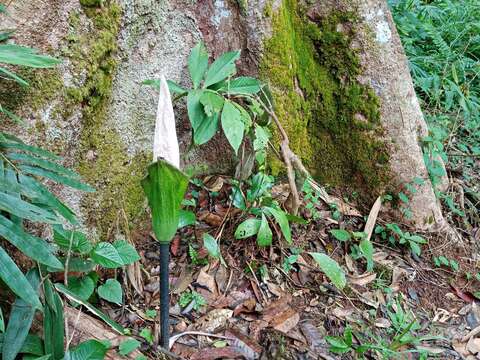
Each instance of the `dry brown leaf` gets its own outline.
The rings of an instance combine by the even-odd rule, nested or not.
[[[333,309],[331,313],[336,317],[342,320],[351,315],[354,311],[354,309],[352,308],[343,308],[337,307]]]
[[[126,270],[127,272],[127,276],[128,280],[139,296],[143,297],[143,281],[142,274],[140,266],[140,263],[137,261],[132,264],[128,265]]]
[[[347,275],[348,282],[355,285],[364,286],[370,283],[376,279],[377,274],[375,273],[370,273],[366,272],[366,273],[356,276],[351,276]]]
[[[193,327],[198,330],[206,332],[213,332],[218,329],[225,326],[230,318],[232,317],[233,311],[229,309],[214,309],[208,313],[197,320]]]
[[[211,192],[219,192],[222,188],[224,183],[224,179],[222,178],[223,177],[210,175],[211,176],[206,176],[204,179],[204,184],[206,189],[207,189]]]
[[[171,291],[175,294],[180,294],[185,291],[192,282],[193,280],[193,271],[189,270],[187,267],[183,268],[181,273],[179,277],[173,286],[173,291]]]
[[[237,347],[242,351],[245,358],[248,359],[255,359],[259,358],[260,354],[262,353],[263,349],[251,336],[247,336],[242,333],[237,328],[231,328],[226,331],[225,335],[233,339],[228,341],[232,343],[230,344]]]
[[[470,338],[466,345],[466,350],[475,355],[480,352],[480,338],[472,338],[474,337]]]
[[[199,273],[197,277],[197,283],[202,286],[206,287],[212,294],[217,295],[218,295],[218,291],[216,282],[214,277],[206,272],[206,270],[208,267],[207,265],[206,267],[202,268]]]
[[[206,360],[227,359],[234,359],[242,356],[243,354],[237,347],[231,346],[227,346],[222,348],[208,348],[202,349],[194,354],[189,358],[192,360]]]
[[[467,343],[465,342],[463,342],[458,339],[453,339],[452,342],[452,346],[455,351],[459,354],[464,357],[468,356],[470,353],[467,349],[466,347]]]
[[[388,319],[384,318],[379,318],[375,320],[375,326],[379,328],[389,328],[391,327],[391,323]]]
[[[382,202],[380,195],[376,200],[370,211],[364,230],[364,231],[367,235],[366,239],[368,240],[371,238],[376,222],[381,206]]]
[[[197,215],[198,219],[213,227],[218,227],[222,224],[223,218],[217,214],[207,211],[202,211],[197,213]]]
[[[64,310],[65,321],[68,325],[70,334],[72,341],[72,345],[78,344],[84,341],[93,339],[101,341],[108,340],[112,346],[112,348],[117,346],[128,338],[127,336],[119,335],[115,332],[105,327],[103,322],[92,317],[87,314],[83,313],[79,310],[66,306],[65,305]],[[118,354],[113,350],[109,350],[104,358],[107,360],[114,360],[119,358]],[[135,350],[126,357],[130,359],[134,359],[142,355],[140,351]]]
[[[295,327],[298,323],[300,319],[300,315],[296,311],[290,308],[283,312],[277,317],[271,321],[271,325],[274,329],[286,334]]]

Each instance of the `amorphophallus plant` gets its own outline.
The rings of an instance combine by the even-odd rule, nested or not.
[[[177,230],[181,205],[188,186],[188,178],[180,169],[179,147],[176,134],[174,113],[171,98],[166,79],[162,74],[160,81],[159,98],[157,112],[153,148],[153,163],[148,167],[147,175],[142,181],[142,186],[147,197],[151,209],[153,230],[156,239],[160,244],[160,312],[161,346],[168,349],[169,341],[169,245]]]

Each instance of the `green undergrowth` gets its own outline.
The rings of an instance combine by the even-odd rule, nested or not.
[[[358,56],[350,45],[356,21],[353,13],[336,11],[315,23],[307,19],[301,6],[294,0],[284,0],[283,5],[277,13],[272,14],[273,35],[265,44],[265,52],[260,68],[261,77],[271,84],[277,113],[288,134],[292,150],[298,154],[312,173],[321,183],[350,188],[370,197],[378,195],[384,187],[388,177],[388,156],[384,143],[378,140],[382,133],[382,129],[379,123],[379,101],[371,89],[359,83],[356,79],[361,70]],[[273,161],[271,166],[274,173],[279,173],[280,163]]]

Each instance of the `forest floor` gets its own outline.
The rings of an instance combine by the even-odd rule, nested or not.
[[[254,239],[234,240],[234,231],[244,217],[240,211],[232,207],[229,199],[230,187],[228,177],[214,176],[192,187],[187,197],[195,198],[196,225],[182,228],[171,245],[171,352],[170,357],[185,359],[320,359],[357,358],[362,353],[369,359],[389,358],[412,359],[422,358],[461,359],[475,359],[480,352],[480,308],[476,301],[480,298],[480,251],[477,246],[480,235],[479,227],[465,226],[466,220],[447,213],[447,217],[461,237],[454,239],[443,233],[421,234],[428,242],[422,249],[421,256],[415,256],[407,247],[384,240],[380,231],[375,231],[372,237],[374,248],[372,271],[367,271],[366,261],[357,256],[355,240],[341,242],[331,235],[330,230],[340,228],[352,231],[365,231],[367,217],[373,218],[375,224],[384,227],[389,221],[378,214],[378,207],[361,211],[337,197],[335,207],[319,201],[307,211],[304,207],[300,215],[309,220],[308,225],[292,225],[293,247],[277,239],[271,247],[259,248]],[[149,230],[130,235],[143,259],[126,273],[126,306],[120,307],[105,304],[104,310],[115,320],[133,330],[133,334],[144,340],[141,351],[153,359],[168,355],[154,351],[159,337],[158,321],[154,312],[159,306],[158,250]],[[340,291],[331,284],[309,255],[310,251],[327,253],[343,267],[347,275],[347,287]],[[201,240],[206,231],[218,240],[225,265],[218,259],[209,258]],[[288,186],[277,186],[272,190],[280,204],[286,200]],[[280,239],[281,230],[271,224]],[[296,253],[295,248],[304,250],[301,254]]]

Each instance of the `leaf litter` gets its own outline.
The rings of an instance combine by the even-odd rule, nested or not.
[[[410,335],[423,340],[397,347],[396,352],[415,351],[443,358],[472,358],[480,354],[480,312],[474,295],[478,280],[465,281],[457,274],[433,267],[432,259],[437,250],[428,245],[419,259],[413,259],[409,252],[381,240],[375,232],[376,225],[384,226],[388,219],[378,199],[370,210],[359,210],[339,196],[328,195],[347,212],[335,217],[335,208],[323,203],[315,205],[320,217],[313,220],[312,213],[305,210],[300,214],[310,222],[304,226],[292,225],[293,248],[302,248],[304,252],[326,253],[338,262],[346,274],[346,287],[342,291],[334,287],[312,258],[301,254],[294,256],[287,244],[275,239],[281,232],[274,226],[274,245],[260,249],[253,239],[234,240],[234,233],[243,213],[231,210],[229,194],[231,181],[227,176],[205,178],[205,186],[192,186],[188,198],[195,194],[197,203],[187,209],[196,213],[196,224],[181,228],[171,246],[171,353],[183,359],[269,359],[275,355],[287,359],[334,359],[338,356],[328,350],[331,346],[327,338],[342,336],[348,328],[353,330],[353,346],[360,346],[372,341],[366,334],[390,344],[394,343],[392,330],[397,326],[413,326]],[[103,308],[114,320],[131,329],[134,337],[142,342],[138,334],[145,328],[153,328],[153,338],[158,339],[157,320],[146,315],[147,310],[159,310],[157,249],[147,230],[131,235],[142,258],[137,268],[128,268],[125,275],[133,290],[125,293],[127,298],[123,307],[102,302]],[[373,271],[368,271],[365,259],[349,252],[345,243],[330,235],[330,231],[340,227],[353,234],[361,229],[374,244]],[[203,234],[208,233],[217,239],[225,265],[210,256],[203,246]],[[206,302],[197,308],[179,305],[185,293],[196,294]],[[276,199],[288,200],[288,186],[276,186]],[[143,342],[139,350],[146,354],[158,345]],[[468,261],[459,261],[460,269],[468,269]],[[401,316],[408,318],[407,325],[398,323]],[[373,359],[381,356],[378,351],[370,350]],[[431,243],[441,247],[440,239],[430,239]],[[466,249],[459,254],[468,259]],[[365,223],[361,214],[369,214]],[[446,245],[441,251],[452,250]]]

